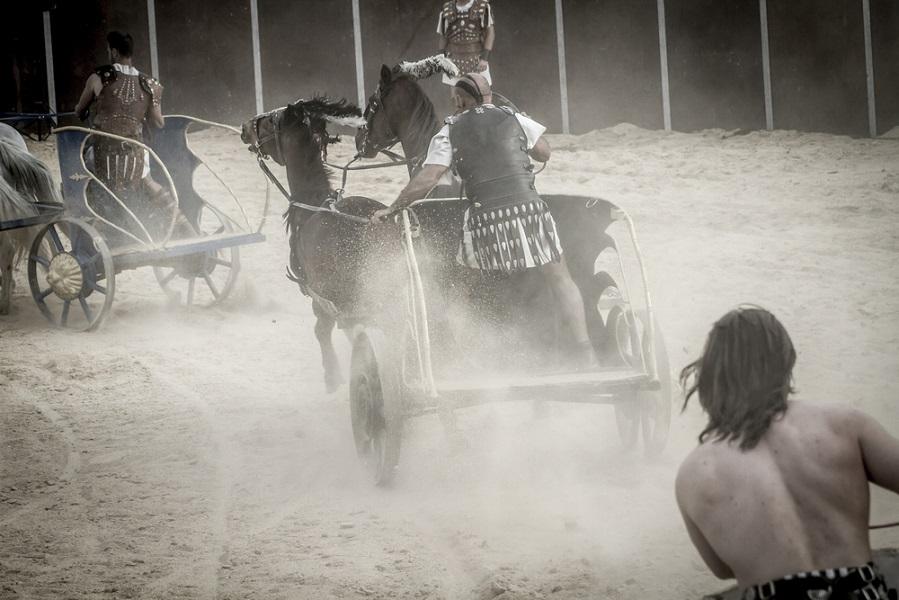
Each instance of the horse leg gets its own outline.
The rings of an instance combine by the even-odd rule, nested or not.
[[[313,300],[313,311],[316,317],[315,334],[320,346],[322,354],[322,363],[325,373],[326,392],[330,393],[335,392],[345,380],[341,372],[340,363],[333,345],[332,334],[336,321],[326,310]]]

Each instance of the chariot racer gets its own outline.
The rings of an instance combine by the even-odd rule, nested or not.
[[[480,73],[492,84],[488,60],[495,41],[495,34],[493,12],[488,0],[449,0],[443,6],[438,21],[437,33],[441,36],[439,49],[458,67],[461,73]],[[443,74],[443,82],[449,85],[455,84],[456,79]]]
[[[99,67],[88,79],[75,111],[85,120],[90,106],[94,104],[93,127],[101,131],[142,142],[145,121],[158,128],[164,127],[164,119],[161,112],[162,86],[155,80],[139,72],[132,64],[133,41],[130,35],[114,31],[107,35],[111,64]],[[94,155],[94,173],[115,193],[136,191],[144,181],[153,195],[161,194],[161,187],[149,178],[149,158],[146,151],[134,144],[96,135],[93,143]]]
[[[377,211],[371,219],[376,222],[426,196],[438,183],[446,182],[451,167],[461,177],[470,205],[465,216],[458,261],[473,268],[511,273],[536,268],[542,273],[551,289],[577,348],[580,361],[585,367],[596,363],[586,324],[582,297],[568,271],[553,217],[536,191],[531,157],[543,162],[549,159],[551,150],[543,135],[545,127],[512,109],[493,106],[490,85],[481,74],[465,74],[458,79],[453,89],[453,99],[459,112],[433,137],[422,169],[403,190],[391,207]]]

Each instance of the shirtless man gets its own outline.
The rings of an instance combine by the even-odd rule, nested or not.
[[[899,441],[870,416],[847,406],[814,404],[788,400],[796,355],[790,337],[779,321],[768,310],[747,306],[727,313],[713,326],[701,357],[685,368],[680,377],[689,398],[696,393],[709,421],[699,438],[700,444],[681,465],[676,482],[676,496],[690,537],[706,564],[719,579],[736,578],[745,599],[774,598],[885,600],[890,597],[880,573],[873,567],[868,532],[869,508],[869,481],[899,494]]]

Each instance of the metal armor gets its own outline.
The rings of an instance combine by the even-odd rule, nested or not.
[[[447,48],[448,56],[459,69],[463,73],[477,72],[483,44],[484,28],[482,24],[489,7],[489,0],[476,0],[467,12],[458,11],[455,0],[449,0],[443,5],[442,14],[445,24],[445,30],[444,34],[447,40]]]
[[[454,153],[454,167],[464,182],[467,197],[483,211],[532,202],[543,204],[535,189],[533,169],[528,153],[526,135],[511,109],[484,105],[469,110],[454,118],[450,124],[449,134]]]
[[[144,75],[126,75],[109,65],[99,68],[95,71],[101,80],[103,87],[97,98],[93,126],[101,131],[140,141],[143,133],[143,122],[152,104],[158,106],[161,100],[162,88],[158,82]],[[95,172],[100,179],[115,192],[135,189],[143,177],[145,157],[143,149],[133,144],[96,135],[93,143]]]
[[[140,140],[143,129],[143,122],[152,103],[158,107],[161,101],[162,87],[158,82],[142,74],[136,75],[127,75],[116,70],[111,66],[103,66],[94,71],[100,76],[103,87],[96,101],[94,124],[96,128],[106,132]]]

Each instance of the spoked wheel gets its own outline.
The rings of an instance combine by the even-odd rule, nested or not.
[[[617,306],[610,311],[607,327],[610,337],[617,348],[617,355],[627,365],[638,370],[655,371],[658,381],[658,389],[639,391],[634,398],[626,398],[615,405],[617,426],[624,446],[629,449],[635,447],[638,435],[642,435],[645,452],[649,456],[656,456],[663,450],[667,441],[671,416],[672,386],[668,356],[662,335],[656,322],[653,329],[654,336],[651,342],[646,312],[636,314],[628,308]],[[643,357],[639,352],[642,346]]]
[[[399,365],[387,348],[383,334],[375,331],[368,331],[356,337],[351,360],[350,405],[353,434],[358,455],[370,470],[376,485],[388,485],[394,477],[399,460],[402,436],[402,389],[400,383]]]
[[[66,218],[42,228],[32,243],[28,259],[28,278],[32,295],[41,311],[51,323],[59,327],[80,331],[95,330],[107,315],[114,299],[115,283],[115,274],[112,256],[107,245],[96,229],[82,220]]]
[[[202,252],[172,259],[169,264],[154,267],[154,273],[160,285],[171,300],[189,308],[195,306],[209,307],[226,299],[234,287],[240,269],[239,248],[234,246],[225,248],[212,249]],[[203,204],[198,220],[199,237],[231,233],[233,229],[230,223],[217,212]]]

